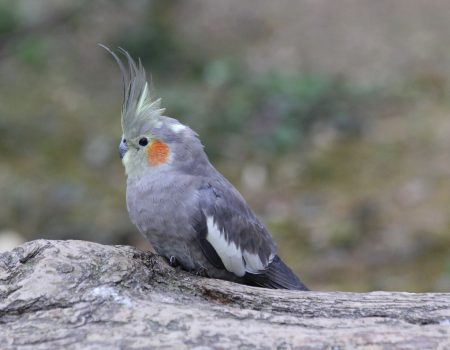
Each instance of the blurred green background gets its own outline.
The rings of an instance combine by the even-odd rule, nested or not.
[[[377,290],[450,291],[450,2],[405,0],[394,1],[348,0],[343,1],[251,0],[132,1],[0,0],[0,249],[7,249],[26,240],[40,238],[89,240],[110,244],[133,244],[144,249],[148,248],[128,219],[125,202],[125,175],[116,149],[120,138],[121,77],[114,61],[97,43],[113,47],[121,46],[142,59],[153,80],[157,96],[161,96],[167,113],[198,131],[210,157],[219,170],[234,183],[276,237],[281,255],[311,289],[361,291]]]

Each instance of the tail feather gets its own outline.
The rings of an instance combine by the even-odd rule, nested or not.
[[[269,266],[267,270],[260,274],[247,273],[245,277],[249,284],[256,285],[256,286],[274,289],[280,289],[301,290],[305,291],[309,290],[298,278],[282,260],[277,256],[275,257]]]

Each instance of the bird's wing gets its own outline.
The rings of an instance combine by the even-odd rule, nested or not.
[[[276,256],[276,246],[270,234],[254,215],[240,194],[224,179],[220,178],[212,181],[205,181],[199,190],[199,208],[194,227],[198,235],[198,240],[203,251],[209,262],[217,268],[223,268],[241,277],[247,274],[263,274],[267,269]]]

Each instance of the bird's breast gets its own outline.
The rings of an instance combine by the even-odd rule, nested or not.
[[[178,258],[183,255],[188,260],[190,242],[195,238],[195,232],[191,223],[191,219],[194,215],[193,211],[195,207],[195,194],[191,193],[183,182],[179,183],[172,181],[166,181],[169,179],[162,177],[156,179],[150,178],[132,179],[127,182],[127,204],[129,215],[131,220],[143,235],[147,238],[158,253],[167,256],[175,256]]]

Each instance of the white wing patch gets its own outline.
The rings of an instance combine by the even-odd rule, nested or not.
[[[258,254],[253,254],[246,251],[242,251],[234,242],[229,242],[226,240],[224,232],[219,230],[219,229],[215,223],[213,217],[209,216],[207,218],[207,225],[208,233],[206,238],[214,248],[221,259],[226,269],[231,272],[240,277],[244,275],[246,272],[255,273],[260,273],[265,270],[266,267],[261,260]],[[273,258],[272,255],[269,264]]]
[[[243,253],[243,257],[245,261],[246,265],[246,271],[253,273],[259,273],[265,269],[265,267],[262,262],[258,254],[254,254],[244,251]]]

